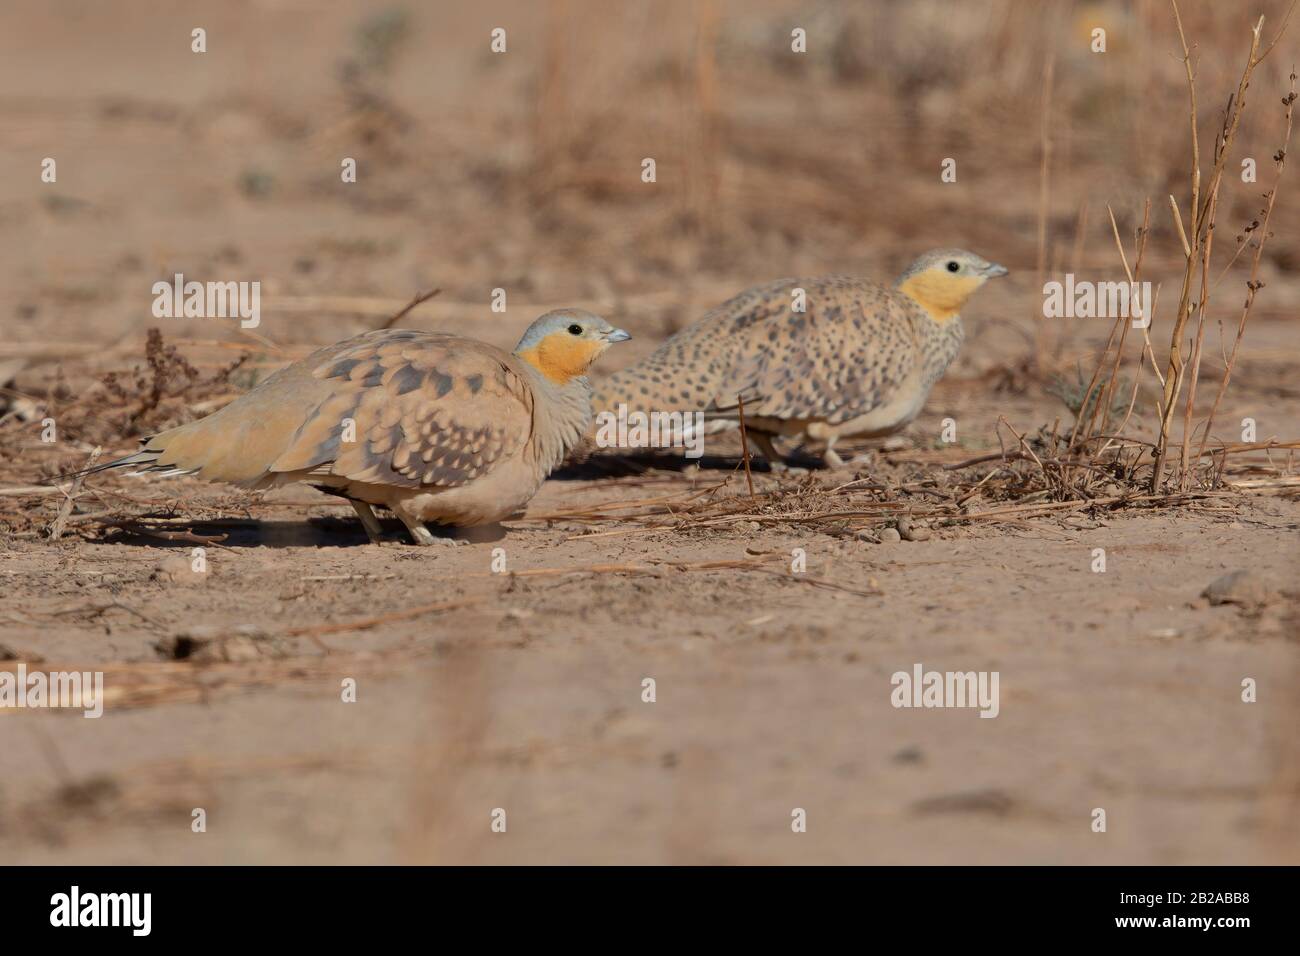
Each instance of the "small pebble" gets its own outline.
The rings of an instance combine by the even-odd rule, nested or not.
[[[901,541],[902,537],[897,529],[893,528],[885,528],[878,531],[879,538],[882,543],[895,543]]]
[[[176,584],[186,586],[194,586],[206,584],[208,577],[206,572],[195,571],[190,559],[180,554],[174,554],[165,558],[155,566],[150,576],[150,580],[167,584]]]
[[[1234,604],[1248,608],[1258,608],[1268,603],[1270,598],[1269,589],[1257,575],[1245,570],[1237,570],[1217,579],[1205,588],[1201,595],[1207,599],[1211,605]]]
[[[899,534],[903,540],[912,541],[923,541],[928,540],[931,536],[931,532],[926,528],[912,525],[911,519],[906,516],[898,518],[897,525],[897,529]]]
[[[895,752],[892,757],[893,762],[901,764],[918,764],[924,762],[924,754],[921,748],[915,745],[909,745]]]

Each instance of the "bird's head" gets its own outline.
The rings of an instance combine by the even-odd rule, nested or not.
[[[614,343],[628,340],[632,336],[592,313],[577,309],[559,309],[541,316],[530,325],[516,347],[514,354],[534,367],[553,383],[561,385],[586,374],[592,362]]]
[[[969,297],[989,279],[1007,274],[1008,269],[963,249],[937,249],[926,252],[913,262],[898,279],[896,288],[917,302],[937,321],[945,321],[957,315]]]

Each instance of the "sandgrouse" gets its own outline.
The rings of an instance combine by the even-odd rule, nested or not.
[[[452,334],[400,329],[371,331],[321,349],[270,376],[250,392],[207,417],[148,438],[137,453],[90,470],[128,466],[164,476],[191,475],[261,490],[299,480],[350,500],[372,542],[381,532],[371,506],[385,506],[403,522],[418,545],[437,541],[424,522],[468,527],[498,521],[523,507],[588,428],[592,416],[587,368],[609,345],[631,337],[594,314],[568,308],[543,315],[530,325],[512,354],[484,343]]]
[[[957,354],[964,335],[958,310],[987,279],[1007,274],[1007,269],[962,249],[936,249],[923,254],[889,287],[849,276],[781,280],[747,290],[712,310],[693,325],[676,334],[647,358],[597,384],[594,405],[596,412],[696,412],[704,412],[707,432],[737,427],[742,401],[747,435],[774,467],[787,463],[771,442],[774,436],[792,436],[823,450],[825,462],[834,468],[843,464],[833,447],[840,438],[880,437],[900,430],[918,414],[933,386]],[[799,289],[804,290],[804,311],[796,311]]]

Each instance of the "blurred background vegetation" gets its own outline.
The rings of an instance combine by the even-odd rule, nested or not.
[[[1188,202],[1187,84],[1168,0],[1039,3],[1022,0],[785,0],[690,0],[383,3],[252,0],[228,4],[17,0],[0,9],[0,252],[7,294],[0,310],[9,340],[115,340],[151,325],[149,283],[173,274],[262,280],[268,318],[260,331],[276,342],[322,342],[357,330],[356,297],[407,300],[417,289],[443,288],[411,324],[457,326],[507,345],[541,305],[575,302],[600,308],[642,334],[619,359],[630,362],[703,310],[748,285],[784,275],[848,272],[889,279],[924,247],[961,244],[1013,267],[1013,277],[978,306],[1009,365],[1036,351],[1058,372],[1079,361],[1072,328],[1034,331],[1040,275],[1076,271],[1111,280],[1121,275],[1106,205],[1129,241],[1148,196],[1154,202],[1148,276],[1173,279],[1180,258],[1166,195]],[[1180,7],[1198,71],[1201,143],[1210,145],[1260,14],[1270,34],[1290,0],[1184,0]],[[1258,211],[1282,131],[1282,105],[1300,34],[1294,28],[1256,78],[1237,157],[1257,160],[1260,184],[1228,183],[1219,217],[1223,253]],[[1257,317],[1293,315],[1300,297],[1299,203],[1279,202]],[[496,317],[487,308],[492,287],[529,306]],[[42,157],[58,158],[59,183],[42,187],[37,177]],[[340,159],[357,159],[358,182],[341,184]],[[206,29],[208,53],[191,53],[190,31]],[[642,158],[657,160],[657,183],[640,181]],[[793,28],[807,30],[807,54],[790,51]],[[490,32],[506,29],[507,53],[490,52]],[[943,159],[957,160],[957,183],[940,182]],[[1106,30],[1106,53],[1091,52],[1095,29]]]

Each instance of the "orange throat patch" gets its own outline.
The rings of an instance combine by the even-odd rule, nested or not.
[[[562,332],[555,332],[543,339],[536,347],[517,353],[518,357],[529,363],[553,383],[559,385],[568,384],[572,379],[586,374],[592,362],[603,350],[603,343],[577,338]]]
[[[958,277],[938,274],[928,270],[912,276],[898,286],[899,291],[911,298],[924,308],[936,322],[945,322],[956,316],[969,298],[982,284],[982,279],[975,277]]]

